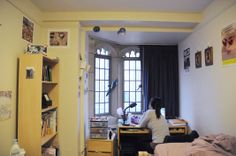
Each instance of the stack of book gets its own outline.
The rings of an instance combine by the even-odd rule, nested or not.
[[[169,119],[168,121],[171,125],[176,126],[186,126],[188,124],[187,121],[186,121],[183,119]]]
[[[48,113],[44,113],[42,116],[42,125],[41,136],[49,135],[55,133],[56,131],[57,126],[56,125],[56,111],[51,111]]]
[[[99,117],[101,118],[93,117],[95,118],[91,118],[90,121],[90,138],[93,139],[106,139],[108,135],[108,119],[104,117]]]

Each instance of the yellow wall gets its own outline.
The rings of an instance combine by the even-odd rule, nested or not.
[[[0,121],[0,156],[8,156],[12,142],[12,139],[15,138],[16,133],[15,128],[16,130],[16,102],[17,68],[17,57],[24,52],[24,50],[28,42],[21,38],[23,16],[29,17],[28,14],[25,14],[8,2],[4,0],[0,0],[0,25],[1,23],[0,30],[0,71],[1,75],[0,82],[0,90],[8,90],[12,91],[12,98],[11,103],[12,107],[12,117],[8,120]],[[29,19],[34,22],[34,39],[33,37],[34,42],[39,43],[41,38],[40,36],[41,32],[41,28],[38,24],[37,19],[33,19]],[[28,12],[31,14],[37,15],[37,8],[34,9],[35,12]]]
[[[40,10],[32,4],[30,0],[23,0],[19,1],[15,0],[0,0],[0,53],[0,71],[1,75],[0,82],[0,90],[11,90],[13,94],[12,101],[12,115],[11,119],[4,121],[0,121],[0,156],[8,156],[12,142],[12,139],[15,138],[16,130],[16,108],[17,62],[17,57],[22,54],[28,43],[28,42],[22,39],[21,36],[23,16],[27,17],[34,22],[33,43],[38,44],[47,44],[48,33],[48,29],[62,29],[70,31],[69,42],[69,48],[48,48],[48,55],[54,56],[58,56],[60,61],[60,76],[59,119],[59,132],[60,150],[61,156],[74,156],[79,155],[79,116],[78,82],[79,64],[78,58],[79,44],[79,26],[78,22],[69,22],[65,23],[59,22],[49,23],[45,22],[41,22],[42,15]]]

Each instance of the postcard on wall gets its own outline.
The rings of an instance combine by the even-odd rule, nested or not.
[[[12,91],[0,91],[0,121],[2,120],[6,120],[11,118],[11,113],[12,115],[11,109],[12,95]]]
[[[190,48],[189,48],[185,50],[184,51],[184,69],[185,71],[189,71],[190,63]]]
[[[68,47],[69,45],[68,46],[69,42],[69,31],[63,30],[49,30],[49,37],[48,42],[49,40],[49,46],[52,47]]]
[[[213,48],[211,47],[209,47],[205,49],[205,65],[208,66],[213,65]]]
[[[231,64],[232,64],[236,63],[236,22],[232,24],[231,24],[223,29],[222,30],[221,34],[222,42],[222,60],[224,65]]]
[[[33,41],[33,37],[34,23],[30,21],[30,20],[25,17],[23,17],[23,21],[22,34],[22,38],[27,41],[32,43]]]
[[[199,51],[195,53],[195,67],[197,68],[201,68],[202,66],[202,56],[201,51]]]

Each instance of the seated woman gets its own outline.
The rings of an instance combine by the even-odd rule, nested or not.
[[[161,107],[161,98],[157,97],[152,97],[149,103],[149,110],[146,111],[143,115],[143,117],[140,122],[140,127],[146,127],[150,129],[152,133],[152,142],[148,145],[141,145],[147,147],[143,147],[143,150],[148,151],[148,152],[153,154],[155,146],[160,143],[163,143],[166,136],[169,135],[169,130],[168,126],[167,121],[164,116],[162,116],[160,111]]]

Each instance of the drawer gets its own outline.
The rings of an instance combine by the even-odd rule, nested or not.
[[[87,151],[90,152],[95,152],[99,153],[97,152],[101,153],[102,152],[106,154],[107,153],[112,152],[113,146],[113,142],[109,140],[93,140],[89,139],[87,143]]]
[[[94,121],[90,121],[90,127],[102,127],[107,128],[108,126],[108,122],[106,121],[102,121],[98,122]]]
[[[93,152],[87,152],[87,156],[113,156],[112,153],[107,153]]]

